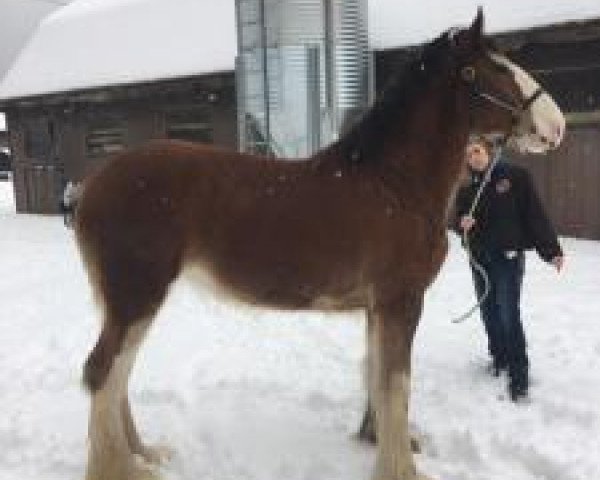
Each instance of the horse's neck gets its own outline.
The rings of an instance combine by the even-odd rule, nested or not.
[[[468,114],[465,102],[460,102],[456,92],[436,90],[427,96],[427,101],[415,112],[409,125],[403,125],[397,135],[390,134],[385,150],[382,172],[386,179],[399,194],[405,197],[411,196],[411,203],[424,211],[430,218],[434,217],[441,222],[445,220],[449,204],[459,178],[468,132]]]

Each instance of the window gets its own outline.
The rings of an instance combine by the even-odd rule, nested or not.
[[[167,138],[184,140],[188,141],[206,143],[213,143],[213,130],[209,111],[205,109],[192,109],[188,110],[172,111],[166,113],[166,132]]]
[[[86,146],[86,154],[93,157],[110,155],[122,151],[125,147],[126,129],[125,122],[121,119],[115,116],[107,116],[100,119],[96,119],[90,122],[85,140]]]

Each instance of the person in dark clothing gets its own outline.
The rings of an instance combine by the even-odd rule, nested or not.
[[[501,161],[494,167],[488,182],[484,187],[478,204],[470,216],[469,213],[478,190],[491,163],[494,145],[481,138],[475,138],[469,142],[466,153],[469,175],[467,183],[458,190],[455,207],[456,217],[454,229],[466,238],[473,260],[483,267],[489,279],[489,292],[480,306],[481,315],[487,336],[493,371],[497,377],[503,369],[508,371],[509,381],[508,387],[511,399],[515,401],[527,395],[529,383],[529,362],[526,350],[526,341],[521,319],[520,306],[522,284],[525,264],[524,250],[535,249],[542,259],[552,264],[559,271],[563,268],[564,257],[555,232],[544,210],[533,184],[531,176],[524,168]],[[485,281],[481,273],[471,264],[475,289],[479,299],[485,294]]]

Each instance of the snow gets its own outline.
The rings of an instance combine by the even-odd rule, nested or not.
[[[112,85],[127,84],[233,70],[237,48],[234,4],[233,0],[77,0],[53,13],[43,21],[0,84],[0,100]],[[468,24],[474,17],[478,5],[483,5],[489,31],[495,32],[568,21],[600,17],[600,2],[596,0],[578,0],[574,2],[559,0],[521,0],[516,9],[514,4],[505,0],[422,0],[415,2],[404,0],[369,0],[370,43],[374,49],[395,48],[428,40],[451,26]]]
[[[170,444],[178,454],[164,469],[164,480],[209,479],[236,480],[364,480],[370,478],[375,451],[351,438],[361,418],[364,399],[361,376],[364,324],[360,314],[276,313],[223,304],[183,283],[175,287],[142,350],[131,386],[133,407],[146,440]],[[531,402],[517,405],[506,399],[504,380],[490,377],[486,372],[485,338],[478,317],[455,326],[449,320],[466,310],[473,300],[470,276],[462,251],[453,236],[450,257],[429,293],[415,345],[411,421],[423,439],[423,453],[416,456],[419,468],[436,480],[586,480],[600,479],[600,383],[597,378],[600,367],[600,242],[562,239],[569,261],[561,276],[531,255],[528,260],[523,307],[532,365]],[[84,478],[88,398],[80,386],[81,365],[98,332],[98,318],[71,233],[56,216],[15,215],[11,183],[0,183],[0,290],[3,304],[0,316],[0,480]]]
[[[2,113],[0,113],[0,131],[5,131],[6,129],[6,124],[5,115]]]
[[[369,12],[370,40],[374,49],[396,48],[401,46],[418,44],[431,39],[451,26],[465,26],[470,24],[476,14],[478,5],[483,7],[486,31],[490,33],[515,30],[538,26],[600,17],[600,2],[596,0],[580,0],[568,2],[561,0],[522,0],[518,2],[503,0],[420,0],[416,2],[408,0],[369,0]]]
[[[213,0],[102,0],[77,0],[49,15],[40,25],[0,84],[0,98],[5,99],[103,86],[124,84],[233,70],[236,51],[235,14],[233,1]]]

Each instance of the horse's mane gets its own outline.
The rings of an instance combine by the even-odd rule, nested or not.
[[[423,47],[418,55],[399,72],[392,77],[372,106],[342,138],[331,147],[342,155],[344,163],[354,164],[359,163],[376,163],[379,159],[384,139],[390,134],[389,130],[393,128],[397,130],[398,124],[407,123],[416,103],[422,99],[422,94],[430,84],[433,79],[438,77],[448,63],[452,31],[449,30]]]

